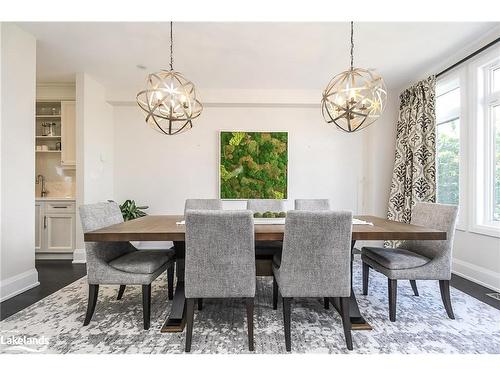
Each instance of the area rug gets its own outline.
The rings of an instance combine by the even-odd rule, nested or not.
[[[351,353],[365,354],[388,353],[500,353],[500,311],[452,288],[451,295],[456,320],[449,319],[442,304],[437,282],[418,281],[419,297],[413,295],[409,282],[400,282],[398,286],[397,322],[391,323],[388,318],[387,279],[381,275],[371,271],[369,296],[361,296],[361,267],[358,259],[354,268],[354,287],[362,314],[373,327],[372,331],[352,331],[354,350],[350,352],[346,349],[340,317],[334,309],[325,310],[320,299],[295,299],[292,304],[292,353]],[[166,274],[152,284],[151,328],[145,332],[142,327],[141,287],[127,287],[122,300],[116,301],[118,286],[101,286],[96,310],[90,325],[83,327],[87,298],[87,285],[85,277],[10,317],[0,323],[0,353],[137,353],[150,354],[183,353],[185,334],[161,334],[160,329],[172,303],[166,299]],[[244,303],[240,300],[204,300],[203,310],[195,313],[192,353],[220,354],[225,353],[248,353]],[[281,304],[277,311],[272,310],[272,282],[270,278],[258,277],[257,284],[255,315],[255,353],[286,353],[285,348]]]

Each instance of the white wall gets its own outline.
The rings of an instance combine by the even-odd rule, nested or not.
[[[34,144],[35,107],[36,57],[36,41],[34,37],[11,23],[0,23],[1,51],[1,174],[1,194],[0,205],[1,209],[0,232],[1,237],[0,300],[4,300],[38,285],[38,274],[35,268],[35,237],[35,214],[34,179],[35,167]]]
[[[298,198],[329,198],[333,206],[339,209],[348,209],[358,213],[386,215],[388,189],[387,176],[392,176],[394,137],[397,98],[390,94],[387,110],[382,117],[368,129],[360,133],[346,134],[325,123],[322,117],[317,92],[270,90],[262,91],[205,91],[202,97],[205,107],[203,113],[195,122],[195,127],[188,132],[177,136],[164,136],[152,129],[145,123],[143,114],[134,102],[122,100],[133,95],[114,95],[110,100],[114,105],[115,141],[114,147],[115,170],[115,200],[135,199],[138,204],[150,205],[149,214],[182,214],[185,198],[218,198],[218,135],[220,130],[272,130],[289,132],[289,195],[286,207],[293,210],[293,199]],[[245,208],[245,201],[224,201],[224,207],[228,209]],[[386,203],[372,199],[380,193]],[[374,149],[377,155],[368,155]]]
[[[113,170],[114,160],[114,139],[113,110],[111,105],[106,102],[106,89],[88,74],[80,73],[76,77],[76,132],[77,192],[76,197],[77,205],[113,199],[114,174]],[[76,229],[77,233],[76,240],[75,261],[84,261],[84,246],[82,229],[78,214],[77,213]]]
[[[383,217],[387,217],[388,202],[393,172],[394,165],[396,130],[399,107],[399,91],[391,89],[388,93],[388,101],[382,118],[366,129],[366,139],[365,164],[364,174],[367,178],[366,197],[368,204],[365,211],[378,216]]]
[[[320,197],[329,198],[335,207],[357,211],[360,204],[358,192],[362,169],[363,134],[345,134],[324,123],[318,106],[314,107],[304,106],[300,107],[224,105],[206,107],[192,130],[179,136],[163,136],[145,124],[143,115],[135,104],[114,107],[115,135],[115,198],[120,202],[129,198],[150,206],[149,213],[162,213],[179,214],[183,212],[185,198],[218,198],[218,130],[272,130],[289,132],[289,192],[288,207],[293,208],[293,199],[300,197]],[[230,208],[244,207],[244,202],[225,202],[225,207]]]

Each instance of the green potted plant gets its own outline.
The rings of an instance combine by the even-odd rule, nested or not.
[[[149,208],[148,206],[137,206],[134,200],[130,200],[128,199],[121,205],[120,206],[121,212],[123,216],[124,221],[127,221],[148,215],[142,210],[145,210]]]

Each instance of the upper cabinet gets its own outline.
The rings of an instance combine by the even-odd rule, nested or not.
[[[61,165],[67,167],[74,167],[76,164],[76,122],[75,101],[61,101]]]
[[[36,153],[40,158],[40,162],[36,166],[41,166],[47,164],[50,160],[50,164],[57,159],[57,163],[64,168],[69,169],[75,169],[76,165],[76,121],[75,100],[49,100],[51,101],[38,100],[36,106]]]

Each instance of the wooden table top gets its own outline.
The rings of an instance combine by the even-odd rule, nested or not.
[[[183,220],[183,216],[175,215],[151,215],[90,232],[84,234],[84,240],[88,242],[140,241],[185,241],[185,225],[177,225],[176,222]],[[374,216],[355,216],[355,218],[373,223],[375,225],[353,225],[352,240],[446,240],[446,232],[424,227],[392,221]],[[283,240],[284,225],[255,225],[255,240]]]

